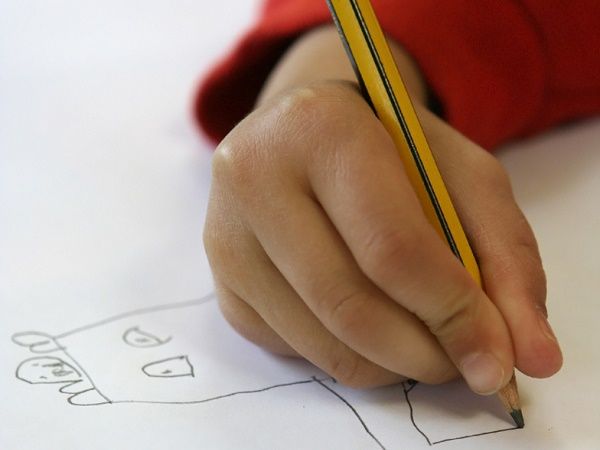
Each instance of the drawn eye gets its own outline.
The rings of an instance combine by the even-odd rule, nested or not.
[[[169,378],[190,376],[194,378],[194,369],[186,355],[182,355],[149,363],[143,366],[142,370],[146,375],[150,377]]]
[[[154,335],[143,330],[136,326],[126,330],[122,337],[123,341],[129,345],[140,348],[146,348],[159,346],[165,344],[171,340],[171,336],[162,339]]]

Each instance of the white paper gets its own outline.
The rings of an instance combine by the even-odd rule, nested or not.
[[[251,19],[253,2],[229,2],[207,8],[204,1],[148,2],[87,2],[4,2],[0,8],[0,271],[0,449],[200,448],[205,449],[325,448],[329,449],[510,448],[599,448],[600,351],[595,334],[600,265],[598,253],[600,174],[600,122],[594,121],[566,128],[499,153],[513,179],[516,194],[539,238],[549,280],[549,310],[565,354],[565,369],[548,381],[518,376],[527,428],[496,432],[513,426],[496,399],[475,396],[460,382],[438,387],[406,384],[368,391],[348,390],[308,363],[270,355],[239,337],[220,316],[200,238],[210,179],[210,147],[196,134],[188,110],[198,77]]]

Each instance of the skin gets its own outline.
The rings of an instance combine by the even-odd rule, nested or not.
[[[429,225],[410,186],[390,137],[358,92],[353,72],[333,27],[325,27],[304,35],[287,51],[263,89],[256,109],[227,136],[214,154],[213,179],[204,237],[222,312],[233,327],[246,338],[275,353],[306,358],[342,383],[354,387],[370,387],[398,382],[407,377],[428,383],[441,383],[462,375],[476,393],[492,394],[508,382],[514,367],[532,377],[549,377],[562,366],[561,350],[547,320],[545,277],[534,235],[515,201],[507,175],[496,159],[426,109],[427,87],[415,63],[400,46],[390,43],[441,171],[480,265],[486,292],[479,288]]]

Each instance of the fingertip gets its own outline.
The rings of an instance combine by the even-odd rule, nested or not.
[[[548,359],[532,359],[518,362],[517,367],[522,373],[533,378],[549,378],[558,372],[562,366],[562,357],[560,353],[553,353]]]
[[[537,378],[546,378],[551,376],[558,372],[562,366],[563,362],[563,357],[561,349],[557,339],[545,315],[538,313],[538,329],[536,333],[532,333],[529,339],[520,340],[516,342],[516,356],[517,368],[522,372],[529,376]]]
[[[533,350],[537,347],[533,344],[527,353],[520,354],[517,351],[517,368],[526,375],[536,378],[547,378],[557,373],[561,368],[563,364],[563,356],[559,346],[539,346],[537,350]]]
[[[496,356],[491,353],[478,353],[480,352],[467,355],[460,364],[460,370],[470,388],[476,393],[482,395],[492,395],[498,391],[509,382],[507,378],[512,371],[508,371],[503,367],[504,365]]]

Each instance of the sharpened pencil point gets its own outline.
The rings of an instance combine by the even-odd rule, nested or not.
[[[515,423],[518,428],[523,428],[525,424],[524,422],[524,418],[521,410],[519,409],[517,410],[512,410],[510,414],[512,417]]]

